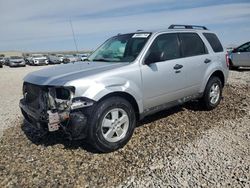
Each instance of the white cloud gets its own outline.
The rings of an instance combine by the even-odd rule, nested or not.
[[[133,31],[139,29],[148,29],[167,28],[169,24],[176,23],[186,24],[217,25],[232,26],[232,34],[236,30],[235,25],[241,22],[249,24],[250,10],[250,3],[242,3],[218,5],[212,6],[193,8],[155,12],[147,13],[147,12],[134,15],[101,18],[103,17],[76,19],[73,18],[82,14],[91,14],[103,11],[111,11],[118,8],[133,6],[139,6],[149,3],[163,2],[170,3],[174,3],[174,0],[139,0],[135,1],[131,0],[121,1],[113,0],[103,1],[99,0],[85,1],[78,0],[73,2],[66,0],[42,1],[38,2],[29,0],[16,1],[9,1],[1,2],[0,21],[2,27],[0,31],[0,49],[3,49],[5,45],[10,46],[16,45],[20,47],[22,43],[26,43],[34,44],[36,40],[48,41],[50,44],[54,41],[71,38],[71,29],[68,21],[71,16],[73,19],[73,25],[77,36],[87,37],[90,34],[95,33],[99,35],[104,35],[104,33],[109,33]],[[230,43],[229,38],[222,39],[227,43]],[[250,38],[250,34],[246,33],[245,38]],[[240,36],[238,40],[244,40],[244,36]],[[217,31],[222,32],[221,28]]]

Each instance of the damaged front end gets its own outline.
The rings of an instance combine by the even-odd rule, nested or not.
[[[74,97],[75,87],[42,86],[40,86],[24,82],[23,86],[23,99],[20,100],[20,106],[22,113],[26,120],[30,123],[43,131],[52,132],[59,130],[63,130],[70,139],[82,139],[86,137],[87,133],[87,126],[88,120],[94,105],[95,101],[84,97]]]

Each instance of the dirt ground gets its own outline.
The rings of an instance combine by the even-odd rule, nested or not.
[[[45,67],[30,67],[13,69],[5,68],[0,70],[0,85],[1,91],[0,106],[0,127],[6,129],[0,140],[0,187],[131,187],[250,187],[250,70],[230,71],[229,81],[223,92],[224,97],[220,105],[212,111],[203,111],[196,102],[191,102],[182,106],[158,113],[143,120],[137,128],[130,142],[121,150],[107,154],[99,154],[94,152],[83,142],[71,142],[66,140],[59,134],[54,134],[41,141],[35,139],[29,127],[25,124],[19,111],[18,102],[21,97],[22,77],[29,72]]]

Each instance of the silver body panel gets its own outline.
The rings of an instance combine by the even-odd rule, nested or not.
[[[246,67],[250,67],[250,52],[235,52],[237,53],[232,53],[231,55],[231,59],[233,63],[233,65],[238,67],[239,66]]]
[[[232,66],[237,67],[250,67],[250,42],[245,42],[247,43],[243,44],[240,46],[234,49],[233,50],[231,53],[229,58],[231,59]]]
[[[97,101],[109,94],[115,92],[124,92],[132,96],[138,104],[139,112],[141,115],[150,109],[163,104],[172,102],[187,97],[202,94],[211,75],[216,71],[222,71],[226,82],[228,75],[228,68],[226,64],[225,53],[226,52],[214,53],[210,45],[201,33],[205,31],[193,30],[172,30],[153,32],[150,38],[135,61],[131,63],[83,62],[70,63],[45,69],[28,74],[23,81],[38,85],[63,86],[73,86],[75,89],[74,97],[82,96]],[[182,32],[193,32],[198,33],[208,50],[208,54],[154,63],[149,65],[144,65],[144,58],[151,44],[158,35],[165,33],[179,33]],[[176,73],[173,67],[176,63],[184,65],[180,72]],[[210,64],[203,63],[207,59],[211,59]]]

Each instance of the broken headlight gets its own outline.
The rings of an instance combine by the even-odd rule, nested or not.
[[[56,97],[57,99],[66,100],[70,100],[71,96],[71,90],[67,88],[57,88],[55,89]]]
[[[93,105],[95,101],[92,100],[85,97],[75,97],[77,98],[73,98],[71,106],[72,111],[73,110],[86,107],[91,106]]]
[[[60,111],[67,110],[65,109],[70,109],[71,101],[71,100],[73,97],[74,92],[74,88],[70,87],[49,87],[48,90],[48,102],[51,110],[52,109],[56,109]]]

